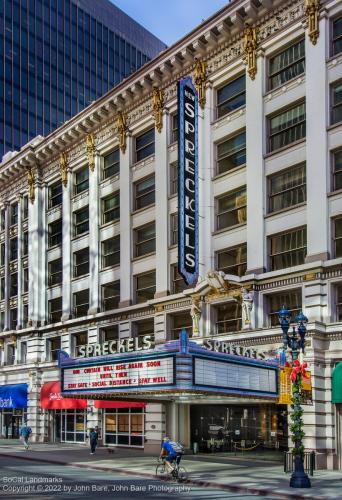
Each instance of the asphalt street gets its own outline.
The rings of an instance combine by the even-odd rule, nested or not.
[[[167,482],[150,479],[129,476],[111,472],[103,472],[69,466],[53,465],[37,462],[29,462],[15,458],[0,457],[0,496],[10,500],[22,500],[39,499],[43,500],[54,499],[77,500],[75,499],[106,497],[121,500],[128,498],[150,498],[158,500],[162,498],[177,499],[191,498],[198,499],[208,499],[213,500],[227,498],[242,500],[256,499],[256,496],[230,492],[217,489],[199,487],[173,482]],[[259,499],[266,498],[258,495]]]

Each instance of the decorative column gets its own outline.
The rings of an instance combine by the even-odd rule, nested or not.
[[[264,243],[265,239],[264,232],[264,170],[263,149],[265,140],[264,123],[263,95],[264,85],[263,81],[264,69],[264,58],[262,54],[257,58],[258,63],[258,67],[256,71],[256,59],[251,56],[249,60],[250,65],[246,75],[246,157],[247,199],[247,269],[246,274],[254,273],[258,274],[264,272],[265,268],[264,257]]]
[[[29,202],[29,291],[29,321],[32,326],[40,326],[41,322],[45,322],[45,291],[46,289],[45,274],[46,239],[45,232],[45,187],[38,183],[36,187],[36,191],[35,200]]]
[[[29,379],[28,399],[27,406],[27,422],[28,426],[32,428],[32,433],[31,442],[44,442],[44,414],[40,410],[40,395],[42,384],[42,373],[39,369],[34,369],[29,371],[28,375]]]
[[[62,302],[62,320],[64,321],[70,319],[72,315],[71,279],[72,275],[71,236],[72,238],[72,206],[71,202],[72,192],[72,184],[70,179],[68,179],[68,168],[66,155],[62,153],[60,167],[63,187],[62,200],[62,242],[63,256],[62,263],[63,267]]]
[[[22,211],[23,211],[22,195],[19,195],[17,199],[18,201],[18,218],[17,243],[18,247],[17,252],[17,262],[18,282],[17,305],[17,329],[23,328],[22,322],[23,314],[22,294],[23,282],[22,256],[23,238],[22,223],[23,215]]]
[[[329,95],[328,82],[326,72],[327,42],[328,36],[327,31],[329,27],[328,20],[323,16],[319,23],[320,35],[314,46],[307,37],[305,45],[306,85],[306,121],[308,125],[306,131],[306,157],[307,209],[307,253],[306,262],[310,262],[329,259],[329,224],[328,201],[327,197],[329,173],[327,166],[329,162],[328,141],[326,128],[329,123],[328,105],[327,100]]]
[[[100,156],[95,153],[93,167],[92,169],[89,161],[90,172],[89,173],[89,268],[90,272],[89,279],[91,284],[90,288],[89,307],[88,314],[95,314],[100,311],[99,280],[99,228],[100,224],[99,215],[99,184],[100,162]]]
[[[162,440],[165,435],[165,405],[157,403],[146,404],[145,415],[145,443],[144,450],[149,453],[158,453],[159,455]]]
[[[4,239],[5,247],[5,263],[4,267],[5,271],[5,290],[4,305],[5,309],[4,320],[4,331],[9,330],[10,326],[10,310],[9,306],[10,292],[10,278],[9,257],[9,253],[10,245],[9,241],[10,213],[10,207],[8,202],[6,201],[4,211],[5,209],[5,241]]]
[[[130,171],[132,152],[132,140],[129,134],[126,139],[127,141],[127,151],[125,145],[125,151],[124,153],[121,147],[120,152],[120,303],[120,307],[126,307],[132,304],[132,292],[131,265],[132,237],[131,224],[131,171]]]
[[[207,273],[214,268],[211,233],[212,234],[213,207],[212,186],[213,169],[212,154],[211,127],[213,103],[213,94],[211,85],[207,85],[205,96],[206,96],[204,108],[199,107],[199,118],[198,122],[199,132],[199,177],[198,181],[199,185],[199,275],[203,280]]]
[[[169,127],[168,112],[163,112],[161,117],[162,123],[162,127],[160,131],[156,130],[155,137],[155,215],[156,237],[156,289],[155,298],[166,296],[168,293],[168,279],[169,269],[168,246],[168,225],[165,221],[165,214],[168,214],[168,160],[168,153],[167,142]]]

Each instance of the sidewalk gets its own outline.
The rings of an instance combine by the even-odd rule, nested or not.
[[[342,473],[338,471],[317,471],[311,479],[312,489],[295,490],[289,487],[290,475],[284,474],[282,467],[279,463],[255,458],[250,459],[246,458],[209,455],[186,455],[183,459],[183,463],[189,474],[188,484],[215,487],[224,490],[282,498],[319,500],[324,499],[342,499]],[[90,455],[89,447],[75,444],[33,444],[31,450],[25,453],[21,441],[12,441],[0,440],[0,455],[36,461],[66,465],[110,472],[119,472],[129,475],[153,478],[156,465],[156,457],[147,455],[140,450],[124,449],[115,449],[114,453],[109,453],[107,448],[98,448],[95,455]]]

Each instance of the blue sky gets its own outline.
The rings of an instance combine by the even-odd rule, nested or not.
[[[111,0],[114,4],[146,28],[168,45],[171,45],[188,33],[204,20],[229,3],[228,0]]]

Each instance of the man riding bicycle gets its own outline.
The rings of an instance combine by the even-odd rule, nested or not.
[[[173,467],[172,462],[177,461],[175,462],[179,465],[183,452],[179,452],[177,451],[177,447],[178,443],[171,443],[169,438],[166,436],[163,440],[162,446],[159,458],[164,458],[166,466],[171,474],[174,470],[174,465]]]

